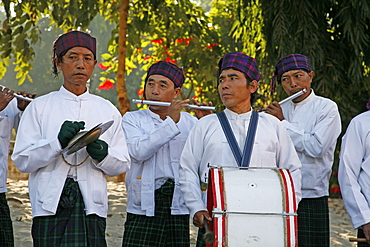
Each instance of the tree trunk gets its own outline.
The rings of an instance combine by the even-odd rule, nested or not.
[[[116,82],[117,96],[121,114],[124,115],[130,109],[130,105],[125,84],[125,70],[126,48],[126,44],[127,24],[128,14],[129,0],[121,0],[121,5],[119,10],[120,12],[119,35],[119,39],[118,64],[118,68]],[[117,182],[121,182],[125,181],[125,173],[117,176]]]
[[[119,10],[120,12],[119,35],[119,39],[118,64],[118,68],[116,80],[116,86],[117,92],[118,102],[120,109],[122,115],[130,110],[130,105],[125,84],[125,70],[126,48],[127,21],[128,17],[129,0],[121,0],[121,5]]]

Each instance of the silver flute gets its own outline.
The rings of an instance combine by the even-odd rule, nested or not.
[[[20,95],[14,92],[13,94],[16,98],[27,101],[31,102],[33,99],[28,97],[24,97],[23,95]],[[4,90],[5,87],[0,85],[0,87],[4,88],[1,90],[0,91],[0,92],[4,91]]]
[[[14,96],[19,99],[27,101],[32,102],[33,98],[25,97],[22,95],[18,95],[20,94],[13,93]]]
[[[292,100],[307,92],[307,90],[305,89],[303,89],[294,94],[284,99],[277,103],[279,103],[279,105],[280,105],[290,100]]]
[[[150,105],[165,106],[170,106],[171,104],[170,102],[152,101],[148,100],[132,99],[132,102],[137,103]],[[186,107],[184,108],[186,108],[202,110],[209,110],[214,111],[216,108],[212,106],[202,106],[194,105],[190,105]]]

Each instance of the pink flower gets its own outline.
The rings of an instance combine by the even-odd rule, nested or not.
[[[112,80],[109,80],[109,79],[105,81],[98,86],[98,89],[101,90],[109,90],[114,88]]]

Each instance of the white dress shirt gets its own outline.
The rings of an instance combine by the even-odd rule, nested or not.
[[[306,99],[296,104],[291,101],[282,104],[283,113],[285,118],[282,122],[286,128],[293,142],[302,165],[302,198],[317,198],[329,195],[329,180],[333,163],[336,144],[337,139],[341,131],[341,122],[339,113],[336,103],[326,98],[315,96],[313,89],[310,94]]]
[[[179,188],[179,175],[178,175],[180,155],[188,135],[197,119],[188,113],[181,112],[180,122],[176,123],[168,116],[164,121],[156,114],[148,110],[139,110],[141,111],[128,112],[123,116],[122,125],[126,133],[128,149],[132,160],[132,165],[126,176],[126,186],[128,193],[128,201],[127,212],[135,214],[150,216],[154,216],[155,206],[155,189],[159,188],[168,178],[173,179],[175,183],[174,193],[171,208],[171,214],[175,215],[188,214],[189,212],[184,202],[183,196]]]
[[[12,158],[19,170],[30,174],[29,181],[29,188],[33,217],[51,215],[55,214],[65,181],[71,166],[64,162],[61,153],[62,149],[57,137],[64,121],[85,121],[85,131],[90,129],[100,123],[104,123],[110,120],[114,120],[113,125],[103,134],[98,138],[108,143],[108,155],[100,162],[93,160],[84,148],[66,157],[67,161],[72,164],[77,164],[81,162],[88,156],[88,160],[76,168],[76,177],[84,200],[86,214],[96,214],[101,217],[107,217],[108,203],[106,176],[116,176],[128,170],[130,166],[130,159],[127,148],[124,134],[121,124],[121,115],[115,106],[108,101],[87,91],[83,94],[78,96],[68,91],[62,86],[59,90],[37,98],[26,108],[21,119]]]
[[[8,170],[8,162],[9,150],[10,140],[12,136],[12,129],[16,129],[18,125],[21,112],[17,106],[17,101],[14,97],[9,103],[6,108],[0,111],[0,193],[7,192],[6,184],[7,180]]]
[[[216,114],[211,114],[200,119],[191,131],[182,153],[180,163],[180,188],[184,195],[186,205],[188,206],[192,219],[197,211],[206,210],[205,199],[200,188],[200,181],[204,183],[208,183],[208,164],[219,166],[237,166],[235,159]],[[284,127],[278,119],[266,113],[258,113],[259,117],[250,164],[249,167],[276,167],[288,169],[291,173],[294,183],[297,201],[299,203],[301,196],[301,164],[296,153],[292,142]],[[240,115],[226,109],[225,112],[235,136],[238,141],[243,143],[246,137],[251,114],[251,111]]]
[[[365,224],[370,222],[370,110],[353,118],[349,125],[345,134],[342,139],[338,177],[339,182],[344,203],[347,211],[351,218],[354,228],[357,228]]]

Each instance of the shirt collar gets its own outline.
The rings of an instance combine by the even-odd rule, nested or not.
[[[87,100],[89,97],[89,92],[88,87],[86,91],[86,92],[78,96],[69,91],[62,85],[59,91],[65,99],[73,100],[76,101]]]
[[[226,108],[224,109],[226,110],[224,110],[229,119],[234,120],[243,118],[241,119],[250,119],[251,115],[253,109],[251,107],[251,110],[245,113],[239,114],[236,113]]]
[[[158,121],[163,121],[158,114],[155,113],[150,110],[150,108],[148,108],[148,112],[151,118],[152,118]]]

